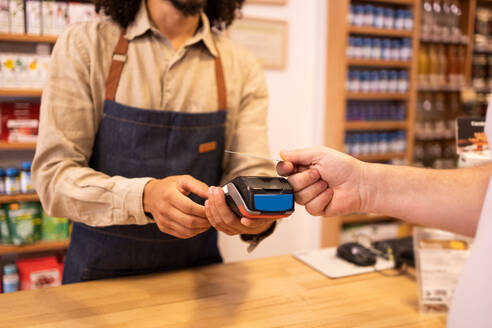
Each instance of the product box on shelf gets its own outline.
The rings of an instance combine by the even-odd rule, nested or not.
[[[42,88],[47,78],[48,74],[49,55],[38,55],[18,53],[0,53],[0,88]]]
[[[64,30],[68,23],[68,6],[67,2],[62,2],[58,1],[56,2],[55,2],[54,27],[54,33],[57,35],[61,33]]]
[[[41,205],[37,202],[22,202],[18,203],[11,203],[4,206],[6,210],[10,237],[13,245],[20,245],[33,243],[41,239]]]
[[[25,33],[24,0],[9,0],[10,26],[10,33],[21,34]]]
[[[42,33],[42,17],[41,12],[42,4],[41,0],[26,0],[26,34],[38,35]]]
[[[9,0],[0,0],[0,33],[9,33],[10,31],[10,17]]]
[[[97,15],[95,12],[93,4],[74,2],[68,2],[68,23],[72,24],[72,23],[88,21],[97,17]]]
[[[42,3],[42,28],[43,34],[48,35],[55,35],[55,30],[56,32],[55,25],[56,5],[54,1],[50,0],[51,1],[44,0]]]
[[[11,242],[8,226],[7,213],[5,209],[0,206],[0,244],[10,244]]]
[[[52,287],[60,286],[61,284],[62,271],[56,257],[52,256],[50,257],[38,258],[22,260],[17,261],[17,265],[19,273],[21,290],[31,290]]]
[[[39,117],[39,103],[32,103],[29,102],[25,103],[3,103],[0,108],[1,124],[0,133],[1,131],[1,140],[14,143],[17,142],[36,142],[38,133]]]
[[[42,240],[51,241],[64,240],[68,238],[69,230],[69,220],[65,218],[61,218],[49,216],[46,212],[42,211]]]

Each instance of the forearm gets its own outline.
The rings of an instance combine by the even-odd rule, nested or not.
[[[447,170],[436,170],[376,164],[364,164],[363,182],[361,188],[362,210],[366,212],[379,213],[399,218],[414,223],[451,231],[471,236],[475,234],[492,169],[492,165],[467,169]]]
[[[33,164],[32,170],[34,182],[44,209],[52,215],[64,217],[93,226],[102,226],[132,224],[145,224],[149,222],[144,213],[142,201],[143,189],[148,180],[144,178],[138,179],[128,179],[121,177],[111,177],[87,167],[77,166],[73,160],[67,159],[57,161],[55,156],[50,156],[50,152],[37,152]]]

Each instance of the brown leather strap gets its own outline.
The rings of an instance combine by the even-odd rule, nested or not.
[[[223,69],[222,62],[220,56],[219,50],[216,43],[214,44],[218,54],[215,58],[216,83],[217,85],[218,104],[219,108],[218,109],[219,111],[223,110],[227,110],[227,99],[226,88]]]
[[[108,76],[106,82],[106,100],[115,101],[115,97],[121,74],[123,66],[126,60],[126,56],[129,42],[124,36],[127,30],[123,30],[120,35],[119,41],[118,42],[113,53],[112,60]]]
[[[113,53],[112,60],[107,80],[106,81],[106,100],[115,101],[115,97],[123,66],[125,61],[129,42],[124,36],[127,30],[123,30]],[[225,80],[222,63],[217,45],[215,44],[218,54],[215,58],[215,64],[216,78],[218,101],[219,110],[227,110],[227,100]]]

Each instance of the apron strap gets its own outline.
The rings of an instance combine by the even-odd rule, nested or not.
[[[121,33],[119,39],[112,56],[112,60],[108,76],[106,83],[106,100],[115,101],[115,97],[117,89],[121,75],[122,69],[127,56],[126,57],[129,42],[124,36],[126,32],[125,28]]]
[[[113,53],[112,60],[107,80],[106,81],[106,100],[115,101],[116,92],[126,58],[129,42],[124,36],[127,30],[123,30]],[[227,98],[225,81],[223,67],[218,48],[214,40],[215,47],[218,53],[218,54],[215,58],[215,64],[216,78],[218,102],[219,111],[227,110]]]
[[[216,79],[217,89],[218,101],[219,111],[227,110],[227,98],[225,81],[222,63],[220,55],[219,50],[216,43],[214,41],[214,44],[218,54],[215,58],[215,63]]]

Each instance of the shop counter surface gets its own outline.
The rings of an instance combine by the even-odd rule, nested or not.
[[[205,267],[161,274],[88,282],[40,290],[18,292],[0,295],[0,327],[170,327],[191,327],[195,328],[206,327],[372,327],[445,327],[446,321],[445,316],[421,315],[418,310],[418,294],[415,276],[411,274],[395,277],[386,277],[377,273],[373,273],[331,280],[290,256],[283,256]]]

